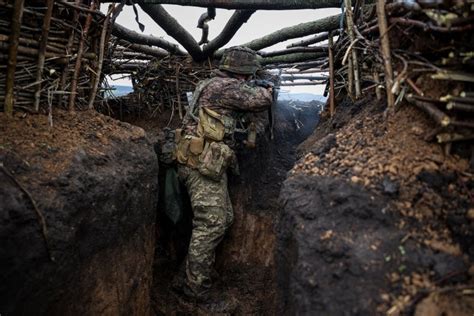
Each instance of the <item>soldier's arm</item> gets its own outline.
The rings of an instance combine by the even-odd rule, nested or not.
[[[226,88],[220,91],[220,95],[219,102],[221,106],[237,110],[255,112],[263,111],[269,108],[272,103],[272,95],[271,90],[261,87],[248,85],[246,82],[236,81],[229,83]]]

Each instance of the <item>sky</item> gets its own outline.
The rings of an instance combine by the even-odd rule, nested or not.
[[[316,20],[324,17],[340,13],[340,9],[319,9],[315,10],[297,10],[275,11],[258,11],[251,16],[248,22],[244,24],[225,47],[229,47],[245,43],[271,33],[282,28]],[[197,23],[199,18],[202,13],[206,12],[206,8],[192,7],[188,7],[173,5],[164,5],[166,10],[199,42],[202,32],[197,27]],[[171,42],[177,43],[173,38],[169,36],[144,12],[137,5],[139,21],[146,26],[143,34],[161,37]],[[208,23],[209,27],[209,40],[211,40],[219,34],[229,19],[234,10],[217,9],[216,18]],[[123,10],[116,20],[116,22],[134,31],[140,32],[138,25],[135,20],[135,15],[131,6],[125,6]],[[309,86],[287,87],[290,92],[299,93],[305,92],[317,94],[321,94],[325,86]],[[290,43],[301,40],[301,38],[277,44],[271,47],[264,49],[264,51],[270,51],[278,49],[283,49]],[[127,84],[127,79],[122,79],[111,82],[116,85]],[[102,5],[102,11],[106,11],[108,6]]]

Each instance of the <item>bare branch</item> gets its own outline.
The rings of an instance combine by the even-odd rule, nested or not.
[[[322,57],[327,57],[327,53],[296,53],[292,54],[286,55],[264,58],[260,61],[262,65],[274,64],[287,63],[294,63],[308,61],[314,61]]]
[[[254,50],[259,50],[290,39],[295,38],[301,37],[309,35],[326,31],[330,31],[338,28],[339,26],[341,15],[339,14],[311,22],[303,23],[290,27],[284,28],[263,37],[259,39],[254,40],[242,45],[250,48]]]
[[[194,60],[199,61],[204,59],[202,51],[198,44],[192,36],[179,24],[177,20],[172,17],[161,5],[153,5],[144,3],[140,3],[141,8],[169,35],[173,37],[177,41],[187,50]]]
[[[258,52],[259,55],[263,57],[272,57],[276,56],[285,55],[296,53],[307,52],[305,53],[314,52],[327,52],[329,47],[325,46],[316,46],[314,47],[296,47],[283,50],[274,51],[270,52]]]
[[[185,55],[186,53],[179,49],[179,46],[160,38],[153,36],[144,35],[134,31],[130,30],[119,24],[115,23],[113,26],[112,33],[114,36],[132,43],[152,46],[156,46],[164,49],[174,54],[181,55]]]
[[[235,0],[231,1],[223,0],[142,0],[140,1],[132,1],[136,3],[156,5],[161,4],[171,4],[187,6],[210,7],[229,9],[240,9],[281,10],[304,9],[332,8],[340,8],[340,0],[294,0],[290,1],[284,0]],[[104,0],[103,3],[109,2],[114,3],[118,3],[123,0]]]
[[[220,34],[207,45],[203,49],[205,57],[212,55],[215,51],[223,46],[228,43],[244,23],[246,23],[251,16],[256,10],[237,10],[233,14],[224,28]]]

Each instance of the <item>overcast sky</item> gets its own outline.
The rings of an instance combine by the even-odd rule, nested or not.
[[[224,47],[239,45],[264,36],[282,28],[295,25],[300,23],[312,21],[331,15],[339,13],[340,9],[320,9],[316,10],[299,10],[277,11],[258,11],[251,16],[248,22],[243,25],[228,44]],[[196,28],[199,17],[202,13],[207,12],[205,8],[179,6],[173,5],[165,5],[166,10],[199,42],[203,30]],[[174,39],[166,34],[150,17],[137,6],[139,19],[141,23],[145,25],[145,29],[143,34],[161,37],[169,41],[176,43]],[[218,9],[215,20],[209,22],[209,40],[211,40],[219,34],[229,19],[233,12],[233,10]],[[140,32],[138,25],[135,21],[135,15],[131,6],[125,6],[124,9],[117,18],[116,22],[126,27],[135,31]],[[295,87],[291,88],[291,92],[306,92],[322,94],[323,86],[306,86],[304,87]],[[285,48],[288,43],[298,41],[301,39],[294,39],[287,42],[277,44],[264,50],[268,51]],[[114,81],[114,84],[123,84],[123,81]],[[107,6],[103,5],[102,11],[107,11]]]

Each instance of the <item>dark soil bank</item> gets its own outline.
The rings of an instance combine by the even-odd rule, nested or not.
[[[290,172],[280,194],[282,205],[277,232],[277,253],[276,260],[280,307],[285,315],[443,315],[470,316],[474,308],[474,297],[464,290],[473,287],[474,267],[472,263],[474,220],[472,205],[474,178],[467,159],[454,155],[444,156],[441,147],[424,141],[424,135],[434,128],[423,114],[412,108],[404,108],[385,121],[382,106],[373,101],[361,102],[354,104],[340,104],[335,120],[324,118],[316,131],[300,148],[304,155]]]
[[[19,117],[8,120],[0,115],[0,160],[3,165],[0,171],[0,271],[0,315],[119,315],[126,314],[145,315],[150,313],[150,292],[155,235],[155,220],[157,197],[157,163],[155,154],[142,129],[125,124],[92,112],[75,114],[55,113],[55,127],[49,130],[46,116]],[[43,234],[41,219],[37,212],[42,214],[47,235]]]

